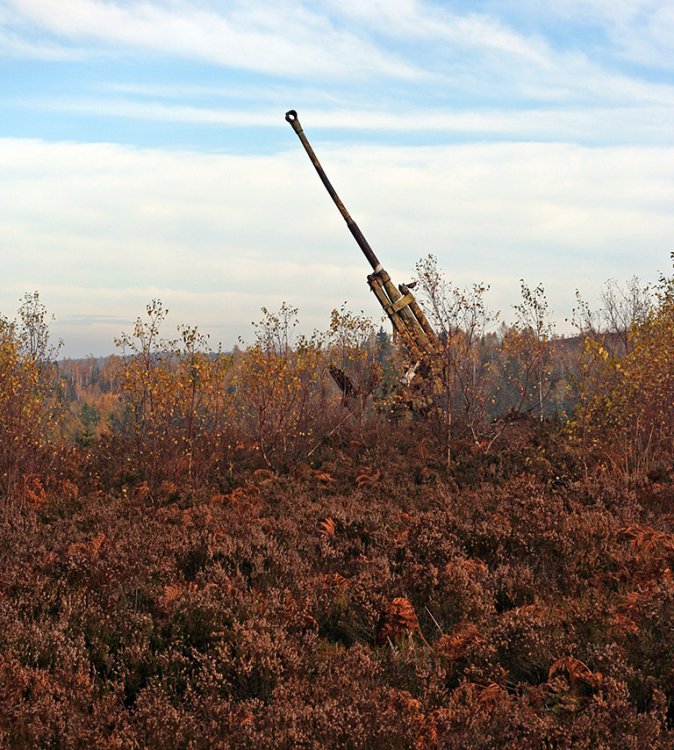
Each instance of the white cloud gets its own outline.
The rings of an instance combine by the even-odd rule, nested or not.
[[[674,92],[672,85],[654,83],[616,70],[611,58],[623,56],[648,63],[672,64],[674,41],[674,6],[653,0],[595,1],[563,0],[559,3],[517,2],[484,2],[457,4],[450,10],[446,4],[419,0],[405,0],[389,3],[384,0],[329,0],[330,7],[367,27],[372,34],[395,39],[404,46],[412,41],[423,42],[424,46],[414,50],[418,60],[427,62],[428,70],[443,76],[445,85],[486,93],[509,92],[511,103],[526,97],[541,101],[577,101],[590,108],[600,103],[653,102],[673,104]],[[574,42],[574,29],[569,29],[562,43],[555,31],[554,19],[564,19],[583,26],[593,24],[605,32],[605,44],[587,44],[581,51]]]
[[[448,43],[460,48],[471,48],[487,51],[494,51],[517,57],[540,64],[547,63],[545,45],[540,38],[518,33],[503,23],[494,15],[452,12],[444,6],[412,0],[404,0],[400,2],[388,2],[384,0],[371,0],[367,3],[360,0],[331,0],[327,3],[333,10],[359,22],[367,24],[374,33],[406,40],[431,40]]]
[[[557,0],[551,3],[532,2],[532,0],[519,0],[503,4],[503,0],[499,0],[501,12],[511,12],[516,16],[525,14],[530,17],[558,19],[601,31],[605,36],[603,45],[599,40],[595,43],[607,55],[647,65],[670,69],[674,66],[674,7],[670,1],[654,0]]]
[[[326,327],[330,309],[348,299],[354,308],[380,313],[364,282],[368,267],[301,149],[264,158],[138,149],[102,144],[55,143],[0,139],[5,191],[0,208],[0,261],[4,272],[0,312],[12,315],[23,292],[37,288],[60,322],[55,329],[66,341],[68,353],[107,352],[121,329],[116,320],[83,325],[81,315],[133,320],[153,296],[161,296],[175,321],[197,324],[231,347],[240,332],[247,336],[262,304],[274,309],[283,299],[299,306],[305,328]],[[674,229],[674,149],[625,147],[591,149],[561,144],[500,144],[417,148],[337,148],[313,142],[331,179],[380,258],[397,281],[410,280],[416,259],[432,251],[456,283],[491,282],[492,304],[507,313],[517,298],[520,277],[545,283],[553,307],[561,319],[570,311],[576,286],[591,297],[605,278],[650,277],[666,265]]]
[[[393,112],[411,107],[421,89],[427,102],[439,92],[456,107],[506,100],[508,109],[531,107],[531,103],[558,103],[590,109],[612,106],[673,105],[674,86],[622,71],[614,64],[617,55],[644,61],[649,57],[671,66],[674,37],[674,10],[656,2],[619,2],[564,0],[550,4],[494,2],[448,5],[426,1],[334,0],[312,3],[295,0],[239,0],[223,3],[79,0],[8,0],[13,12],[0,17],[0,45],[7,53],[41,57],[79,55],[120,57],[149,54],[169,60],[192,59],[238,69],[296,78],[286,91],[297,90],[297,80],[320,81],[324,101],[329,82],[350,81],[355,104],[366,99]],[[226,114],[186,107],[169,111],[152,102],[107,103],[121,115],[125,105],[130,115],[185,122],[226,121]],[[561,45],[554,32],[554,19],[598,25],[606,35],[605,43],[579,49],[573,42],[572,29]],[[421,88],[402,92],[387,85],[396,78]],[[525,12],[538,19],[524,28],[520,23]],[[340,91],[342,102],[348,92]]]
[[[81,52],[58,45],[30,41],[17,34],[5,30],[0,26],[0,54],[5,56],[23,59],[27,58],[39,60],[64,61],[82,59],[83,55]]]
[[[30,22],[66,40],[88,43],[94,40],[116,47],[145,50],[158,54],[205,60],[217,64],[273,74],[299,74],[309,78],[374,73],[410,78],[418,77],[422,71],[389,53],[384,53],[349,31],[335,28],[324,18],[301,4],[289,3],[285,5],[230,3],[216,11],[198,8],[193,3],[175,2],[168,6],[150,2],[118,3],[93,0],[8,0],[24,22]]]
[[[408,136],[415,134],[431,134],[445,141],[464,138],[564,141],[583,143],[634,143],[667,145],[674,141],[671,125],[672,107],[664,103],[637,106],[606,106],[584,107],[558,104],[550,107],[521,109],[485,108],[468,111],[455,111],[445,108],[424,108],[395,111],[382,107],[378,109],[347,108],[331,105],[302,110],[299,114],[304,125],[313,131],[324,129],[361,132],[391,133]],[[199,106],[129,98],[95,98],[74,100],[59,99],[23,100],[16,103],[23,108],[32,107],[38,110],[194,125],[278,129],[283,127],[283,109],[280,101],[258,102],[258,108],[241,109],[225,105],[218,107]],[[674,89],[669,95],[674,105]]]

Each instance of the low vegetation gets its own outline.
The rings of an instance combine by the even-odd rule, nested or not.
[[[656,287],[606,285],[603,308],[595,315],[581,299],[574,314],[578,336],[555,337],[542,288],[523,285],[516,323],[500,328],[485,303],[485,287],[456,290],[428,258],[418,266],[419,295],[442,342],[433,386],[398,387],[407,365],[387,335],[368,318],[336,309],[327,332],[295,337],[296,310],[264,311],[253,344],[229,353],[213,351],[195,328],[182,327],[174,340],[161,337],[167,311],[157,300],[118,341],[119,355],[105,360],[60,361],[48,342],[48,317],[36,294],[26,296],[17,319],[0,318],[0,567],[0,746],[23,748],[523,748],[672,748],[674,734],[674,279],[663,277]]]

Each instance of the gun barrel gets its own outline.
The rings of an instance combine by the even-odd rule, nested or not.
[[[368,277],[368,284],[391,321],[395,334],[400,337],[410,354],[418,360],[432,356],[437,348],[437,339],[423,312],[407,287],[403,285],[399,288],[395,286],[357,225],[350,215],[330,182],[303,131],[296,110],[289,110],[284,116],[299,138],[325,187],[345,220],[350,231],[374,270]]]
[[[351,233],[375,272],[379,271],[382,267],[377,257],[356,223],[351,216],[336,192],[321,165],[302,128],[296,110],[289,110],[285,115],[286,121],[290,124],[300,140],[327,191],[343,217]]]

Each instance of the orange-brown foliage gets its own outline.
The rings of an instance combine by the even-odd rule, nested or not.
[[[229,357],[198,351],[193,330],[172,351],[156,344],[157,306],[136,329],[137,350],[116,363],[117,394],[94,378],[93,364],[72,368],[78,401],[95,408],[101,393],[113,394],[119,405],[102,430],[63,430],[48,376],[37,389],[38,371],[18,345],[15,329],[4,327],[0,363],[24,414],[0,393],[1,435],[25,437],[27,447],[11,451],[1,443],[3,518],[0,531],[0,743],[9,747],[324,748],[589,748],[642,747],[667,750],[674,745],[674,488],[667,462],[667,425],[660,418],[670,360],[661,357],[651,371],[659,378],[651,384],[644,357],[663,333],[664,318],[648,319],[631,340],[623,370],[597,371],[586,382],[577,423],[509,415],[498,425],[477,419],[487,402],[470,401],[466,422],[452,421],[450,465],[432,419],[395,410],[384,386],[392,371],[359,319],[337,315],[331,338],[290,346],[283,316],[270,316],[256,345]],[[650,444],[643,431],[597,412],[601,389],[653,430]],[[347,370],[355,392],[346,395],[329,376],[330,363]],[[489,367],[465,387],[465,397],[483,399]],[[542,371],[533,369],[528,399],[540,394]],[[627,456],[630,471],[613,471]],[[87,402],[87,387],[101,389]]]

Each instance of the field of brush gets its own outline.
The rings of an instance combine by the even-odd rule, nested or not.
[[[572,342],[536,336],[531,328],[513,328],[500,338],[449,339],[428,389],[399,393],[400,364],[390,341],[364,320],[342,316],[331,344],[312,339],[288,345],[282,316],[268,316],[257,343],[232,355],[204,351],[193,328],[173,347],[155,336],[162,309],[150,306],[122,355],[107,361],[53,362],[47,355],[43,314],[0,324],[0,748],[270,748],[563,749],[674,748],[674,293],[664,282],[655,305],[621,337],[590,331]]]
[[[674,543],[671,483],[628,487],[601,476],[555,483],[561,461],[568,475],[568,456],[560,453],[529,471],[463,488],[432,475],[419,477],[422,455],[392,452],[377,470],[340,460],[328,471],[307,469],[294,476],[254,470],[227,493],[185,495],[169,486],[150,499],[142,488],[116,493],[66,494],[4,512],[0,530],[0,739],[5,747],[236,748],[352,747],[357,748],[671,748],[674,683]],[[541,451],[540,426],[534,425],[518,454],[523,464]]]

